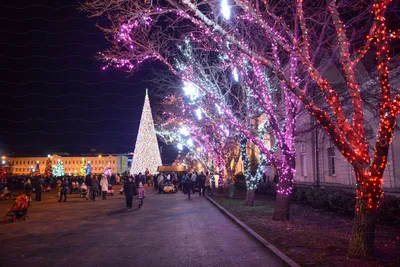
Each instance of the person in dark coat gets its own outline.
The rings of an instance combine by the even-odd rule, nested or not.
[[[99,191],[99,182],[98,180],[94,175],[91,179],[91,188],[92,192],[91,197],[92,195],[92,200],[95,201],[95,198]]]
[[[87,188],[86,199],[87,201],[90,197],[90,195],[92,183],[92,178],[93,178],[92,174],[88,174],[86,177],[85,182],[84,182]]]
[[[36,184],[35,189],[35,201],[41,201],[41,199],[43,188],[43,182],[44,182],[42,178],[39,178]]]
[[[57,202],[61,202],[62,197],[64,194],[64,202],[66,202],[67,198],[68,186],[68,182],[67,178],[64,177],[63,180],[61,187],[61,191],[59,201]]]
[[[33,191],[33,187],[31,183],[30,179],[28,179],[25,184],[24,187],[25,194],[28,196],[31,196],[31,194]]]
[[[193,190],[193,181],[191,179],[191,174],[188,175],[190,176],[186,179],[185,186],[185,191],[188,195],[188,199],[191,199],[190,194],[191,196],[191,190]]]
[[[126,199],[126,204],[129,209],[133,208],[132,207],[133,198],[136,194],[136,186],[134,182],[133,184],[133,180],[130,176],[128,180],[125,184],[124,187],[124,192]]]
[[[199,188],[199,196],[204,196],[205,188],[205,184],[206,176],[205,176],[203,171],[202,170],[199,176],[198,174],[197,180]]]

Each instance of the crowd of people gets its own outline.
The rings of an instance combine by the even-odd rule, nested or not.
[[[211,175],[207,172],[200,171],[200,173],[196,172],[183,173],[179,175],[175,173],[167,173],[165,174],[161,173],[155,176],[154,177],[154,184],[159,193],[162,193],[163,188],[165,184],[171,183],[178,189],[176,190],[180,190],[185,194],[187,194],[189,199],[191,198],[191,194],[197,192],[199,193],[199,196],[204,196],[206,192],[210,195],[212,195],[211,184]]]
[[[166,184],[172,184],[176,189],[176,191],[180,190],[191,199],[191,194],[198,192],[199,196],[203,196],[207,193],[212,195],[211,184],[211,175],[207,172],[202,172],[176,173],[160,173],[154,176],[147,173],[144,174],[140,173],[136,175],[126,175],[122,178],[119,174],[112,176],[90,174],[85,177],[63,176],[65,177],[49,177],[45,178],[41,176],[31,177],[11,177],[5,182],[0,180],[0,188],[3,194],[11,194],[7,186],[10,185],[18,190],[22,189],[23,193],[30,197],[35,193],[35,201],[42,201],[42,193],[50,190],[55,187],[57,195],[58,202],[67,202],[67,194],[78,193],[87,200],[96,201],[96,197],[100,197],[105,201],[110,191],[112,192],[112,185],[122,184],[121,193],[124,193],[126,200],[126,207],[131,209],[133,205],[133,199],[135,196],[138,200],[138,209],[143,206],[145,195],[145,191],[143,185],[153,186],[160,194]]]

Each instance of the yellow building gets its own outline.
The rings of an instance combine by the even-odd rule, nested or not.
[[[111,170],[113,174],[125,172],[128,168],[128,157],[125,155],[96,155],[98,156],[90,155],[73,156],[65,155],[63,156],[55,154],[53,155],[48,155],[48,157],[6,157],[11,166],[11,171],[13,175],[29,175],[32,169],[36,168],[37,161],[39,164],[40,173],[43,174],[45,169],[47,159],[50,157],[52,161],[52,166],[55,167],[60,159],[63,162],[65,175],[79,175],[81,164],[83,158],[85,162],[85,165],[90,162],[91,168],[93,174],[97,174],[104,173],[104,168],[110,164]]]

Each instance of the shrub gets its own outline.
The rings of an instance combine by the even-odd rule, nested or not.
[[[379,211],[378,216],[378,221],[382,223],[386,223],[400,226],[400,198],[395,197],[391,196],[385,196],[382,202],[381,202]]]
[[[301,187],[297,187],[293,189],[291,200],[298,203],[298,204],[307,205],[317,209],[323,209],[329,211],[335,212],[340,215],[350,216],[354,215],[356,201],[355,197],[355,193],[341,190],[336,190],[332,189],[326,190],[317,189]],[[390,224],[394,226],[400,226],[400,198],[392,196],[385,196],[380,205],[378,216],[378,222]]]
[[[324,190],[318,189],[297,187],[293,192],[292,196],[292,200],[300,204],[307,205],[317,209],[322,209],[335,212],[342,215],[350,215],[354,214],[355,198],[354,193],[344,191],[340,190]]]

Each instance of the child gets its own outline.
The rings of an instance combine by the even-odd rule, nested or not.
[[[139,206],[138,206],[140,209],[143,204],[143,200],[145,197],[145,190],[144,190],[142,182],[139,183],[139,188],[137,189],[137,193],[139,202]]]

